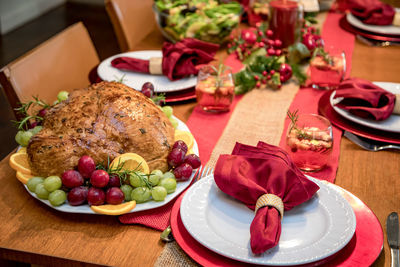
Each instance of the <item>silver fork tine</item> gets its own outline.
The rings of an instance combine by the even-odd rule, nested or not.
[[[198,181],[199,177],[200,177],[203,170],[204,170],[202,164],[198,169],[193,179],[193,180],[192,184]]]

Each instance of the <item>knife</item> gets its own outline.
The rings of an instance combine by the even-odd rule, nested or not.
[[[400,243],[399,236],[399,218],[397,213],[395,212],[391,212],[387,218],[386,224],[387,232],[387,237],[390,249],[391,249],[391,266],[394,267],[398,267],[400,266],[399,261],[399,247]]]

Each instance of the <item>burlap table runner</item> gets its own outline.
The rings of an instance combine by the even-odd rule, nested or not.
[[[299,89],[298,85],[291,83],[283,86],[280,90],[263,89],[253,90],[245,95],[242,100],[238,103],[232,114],[230,119],[214,149],[207,165],[214,167],[220,154],[230,154],[236,142],[239,142],[251,145],[256,145],[259,140],[274,145],[278,145],[280,141],[286,115],[288,109]],[[198,264],[188,257],[175,241],[167,244],[154,265],[158,267],[171,266],[198,266]]]

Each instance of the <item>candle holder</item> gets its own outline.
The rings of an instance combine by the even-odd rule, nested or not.
[[[288,0],[274,0],[269,3],[270,7],[270,12],[269,29],[273,31],[273,37],[282,41],[282,47],[287,47],[294,43],[299,39],[301,26],[301,22],[303,18],[303,6],[299,3],[294,1]]]
[[[201,68],[198,74],[198,78],[196,86],[196,93],[197,101],[200,106],[204,111],[213,112],[224,112],[229,111],[232,102],[234,97],[234,83],[232,75],[230,68],[222,64],[217,68],[211,65],[207,65]]]

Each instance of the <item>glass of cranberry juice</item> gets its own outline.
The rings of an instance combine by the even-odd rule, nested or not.
[[[302,114],[298,116],[295,124],[291,123],[289,126],[286,138],[286,150],[291,157],[294,163],[302,170],[308,172],[313,172],[318,171],[324,168],[328,162],[332,153],[333,140],[332,127],[331,123],[324,117],[314,114]]]
[[[327,57],[321,55],[317,55],[312,58],[310,64],[309,71],[311,83],[313,88],[327,90],[336,89],[340,83],[343,79],[346,71],[346,62],[345,53],[342,51],[337,51],[333,50],[329,51]]]
[[[197,80],[196,89],[196,93],[197,101],[201,108],[206,111],[211,112],[222,112],[229,111],[232,102],[234,97],[234,83],[231,70],[225,66],[221,66],[217,68],[211,65],[206,65],[200,69]]]

